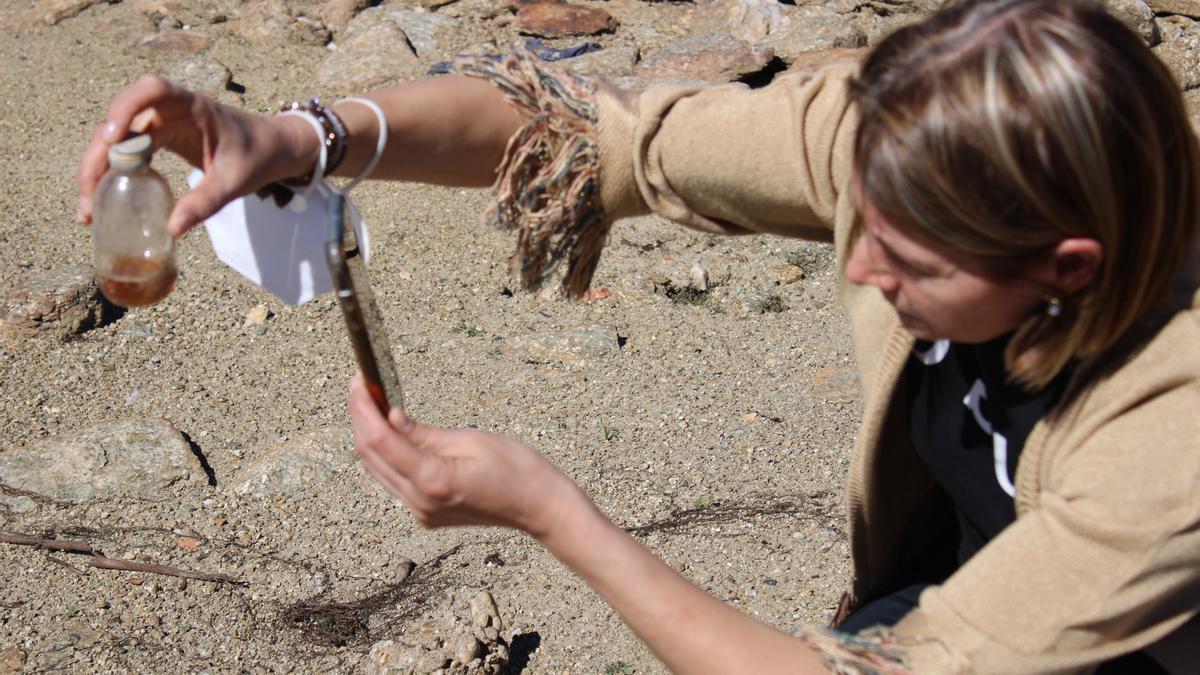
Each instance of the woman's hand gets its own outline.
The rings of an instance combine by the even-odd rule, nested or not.
[[[390,420],[383,418],[366,388],[360,373],[352,381],[349,403],[356,448],[369,472],[394,495],[404,502],[422,526],[500,525],[522,530],[539,539],[547,537],[572,509],[592,509],[591,503],[571,480],[530,447],[507,437],[479,431],[443,429],[412,421],[393,409]]]
[[[168,230],[177,237],[213,214],[230,201],[282,178],[303,174],[312,166],[318,151],[316,136],[304,121],[296,118],[254,115],[223,105],[155,76],[146,75],[140,78],[111,102],[106,121],[97,127],[80,163],[77,178],[79,201],[77,220],[83,225],[91,222],[93,193],[100,178],[107,169],[107,153],[110,146],[124,138],[127,132],[150,133],[157,147],[169,149],[206,173],[203,182],[178,200],[168,221]]]
[[[393,494],[406,503],[423,526],[498,525],[513,527],[530,533],[601,595],[674,673],[828,673],[819,653],[806,644],[733,609],[691,584],[600,513],[579,487],[528,446],[503,436],[470,430],[448,430],[416,423],[394,410],[389,421],[382,416],[358,374],[351,383],[350,407],[356,447],[368,471]]]

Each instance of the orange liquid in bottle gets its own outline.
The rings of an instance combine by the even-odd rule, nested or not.
[[[97,276],[97,283],[104,296],[112,303],[125,307],[139,307],[155,304],[171,293],[174,287],[178,271],[171,260],[163,261],[134,257],[119,257],[114,262],[111,274],[101,276]]]

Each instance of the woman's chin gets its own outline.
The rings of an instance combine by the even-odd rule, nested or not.
[[[899,320],[904,329],[914,337],[921,340],[935,340],[941,337],[934,334],[927,323],[914,315],[898,311]]]

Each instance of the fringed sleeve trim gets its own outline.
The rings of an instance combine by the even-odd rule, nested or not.
[[[601,204],[594,82],[570,73],[554,69],[527,52],[517,51],[504,56],[458,57],[439,71],[477,77],[493,82],[528,119],[509,141],[494,185],[495,200],[486,217],[502,228],[518,231],[518,242],[512,265],[527,290],[538,290],[565,258],[568,267],[561,284],[570,297],[579,298],[586,292],[596,268],[610,227]]]
[[[839,675],[909,675],[913,672],[907,664],[903,653],[885,629],[871,629],[855,635],[832,630],[806,626],[793,634],[819,652],[832,673]]]

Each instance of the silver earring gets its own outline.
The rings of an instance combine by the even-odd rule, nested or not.
[[[1045,311],[1046,315],[1052,318],[1060,316],[1062,312],[1062,305],[1060,299],[1056,297],[1051,297],[1046,300],[1047,303]]]

